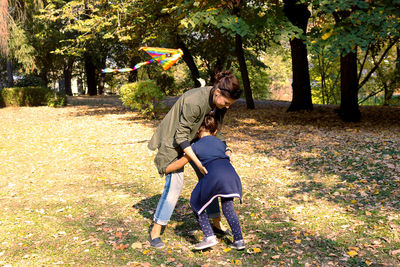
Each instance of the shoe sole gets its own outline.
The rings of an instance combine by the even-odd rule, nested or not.
[[[239,247],[231,246],[229,247],[237,250],[241,250],[245,249],[245,246]]]
[[[208,244],[200,247],[196,247],[195,245],[195,250],[201,250],[214,246],[218,244],[218,241],[217,241],[214,243]]]

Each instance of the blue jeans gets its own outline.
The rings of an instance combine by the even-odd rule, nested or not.
[[[161,225],[167,225],[170,219],[179,198],[184,182],[183,170],[182,172],[169,173],[165,178],[166,179],[163,192],[159,200],[156,211],[154,215],[154,222]],[[209,217],[209,218],[213,218],[220,217],[220,210],[219,205],[218,198],[214,198],[216,199],[207,207],[206,211]],[[192,166],[193,166],[199,179],[203,176],[196,166],[191,162]]]

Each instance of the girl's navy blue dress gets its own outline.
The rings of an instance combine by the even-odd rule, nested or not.
[[[241,200],[242,196],[242,187],[240,179],[230,162],[229,157],[225,155],[226,145],[221,140],[214,136],[205,136],[193,144],[192,145],[192,149],[209,173],[201,178],[192,192],[190,202],[192,208],[197,214],[201,214],[208,205],[217,197],[222,197],[231,198],[236,197]]]

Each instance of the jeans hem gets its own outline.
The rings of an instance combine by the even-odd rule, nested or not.
[[[167,225],[169,221],[167,221],[161,220],[157,218],[156,219],[155,217],[153,221],[158,224],[164,226],[166,226]]]

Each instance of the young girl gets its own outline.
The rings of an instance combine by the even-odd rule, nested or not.
[[[230,226],[234,237],[234,242],[230,247],[240,250],[245,248],[245,244],[242,235],[239,221],[233,207],[233,198],[236,197],[241,200],[242,194],[242,187],[240,179],[230,162],[229,156],[225,155],[226,145],[214,135],[217,133],[218,124],[212,115],[206,115],[204,120],[198,131],[199,140],[192,144],[192,150],[196,155],[208,172],[198,183],[192,192],[190,202],[192,208],[204,234],[203,241],[195,245],[195,249],[200,250],[216,245],[218,243],[211,226],[207,214],[204,210],[217,197],[221,198],[222,211]],[[186,155],[169,165],[166,170],[167,173],[171,172],[183,167],[189,161],[189,157]]]

